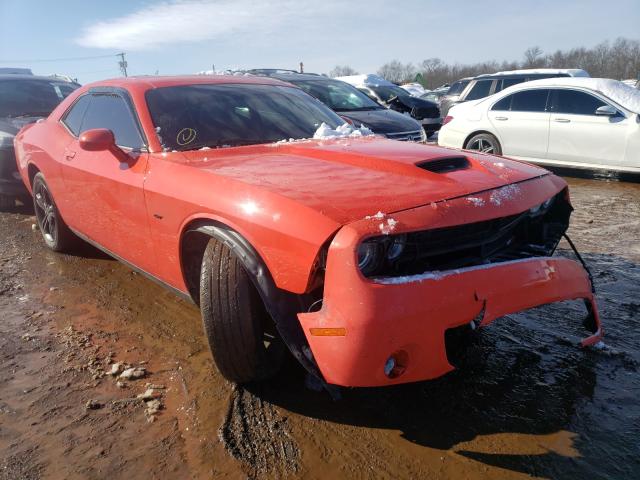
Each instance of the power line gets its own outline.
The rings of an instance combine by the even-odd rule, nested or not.
[[[110,54],[106,55],[93,56],[79,57],[69,57],[65,58],[45,59],[33,59],[11,60],[4,60],[0,59],[0,63],[15,63],[13,64],[22,63],[40,63],[51,62],[74,61],[79,61],[96,59],[107,58],[112,58],[116,56],[120,56],[122,54]]]

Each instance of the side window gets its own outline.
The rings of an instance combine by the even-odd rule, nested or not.
[[[491,110],[494,111],[506,111],[510,110],[511,102],[513,95],[508,95],[502,99],[492,106]]]
[[[86,111],[91,99],[91,95],[84,95],[77,100],[63,118],[62,121],[75,136],[79,136],[82,123]]]
[[[496,92],[498,92],[511,86],[524,82],[526,80],[523,78],[506,78],[508,79],[503,79],[498,82],[498,86],[496,88]]]
[[[123,98],[115,94],[92,94],[92,100],[85,115],[81,130],[83,132],[90,129],[103,128],[108,129],[112,131],[117,145],[137,149],[143,147],[143,142],[140,136],[137,124],[127,104]]]
[[[530,112],[545,112],[549,90],[547,89],[533,89],[519,92],[512,94],[511,111]]]
[[[555,90],[555,100],[553,110],[556,113],[560,113],[582,115],[594,115],[597,108],[606,105],[606,103],[587,93],[573,90]]]
[[[478,80],[472,87],[466,97],[466,100],[473,100],[483,98],[489,95],[491,87],[493,80]]]

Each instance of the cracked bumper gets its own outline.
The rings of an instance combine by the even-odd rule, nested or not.
[[[452,370],[445,349],[445,330],[466,324],[483,313],[479,326],[486,326],[499,317],[544,304],[573,299],[585,299],[593,308],[597,332],[583,341],[583,345],[593,344],[601,338],[602,331],[589,279],[581,265],[566,258],[536,258],[478,268],[472,268],[443,275],[439,278],[410,281],[400,284],[380,284],[352,279],[348,288],[331,289],[326,293],[323,308],[318,312],[298,315],[319,368],[328,383],[346,386],[380,386],[435,378]],[[406,361],[404,373],[396,378],[386,377],[383,367],[389,356],[402,351]],[[344,328],[344,336],[317,336],[311,334],[312,328]]]
[[[382,386],[436,378],[452,370],[445,347],[445,330],[477,321],[482,327],[505,315],[541,305],[565,300],[584,299],[593,316],[595,333],[582,341],[583,347],[598,342],[603,334],[590,280],[587,273],[579,263],[563,257],[537,257],[429,274],[375,281],[362,276],[355,264],[355,247],[361,239],[376,229],[361,222],[343,228],[334,238],[328,254],[322,310],[311,313],[300,313],[298,317],[316,362],[327,383],[345,386]],[[464,218],[468,212],[464,199],[447,202],[447,214],[438,217],[439,210],[427,208],[393,215],[400,227],[414,228],[418,224],[429,224]],[[558,192],[562,185],[554,178],[521,185],[523,195],[509,204],[499,207],[507,213],[527,208]],[[402,359],[403,372],[393,379],[385,374],[385,364],[392,355]],[[484,208],[481,215],[496,215]]]

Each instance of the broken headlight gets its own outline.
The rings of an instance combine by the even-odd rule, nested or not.
[[[362,273],[366,276],[374,272],[380,262],[381,242],[377,239],[371,239],[363,242],[359,245],[357,252],[358,262],[358,266]]]
[[[359,245],[357,250],[358,262],[358,266],[364,276],[369,276],[375,273],[382,265],[392,263],[398,259],[404,251],[407,241],[407,235],[401,233],[400,235],[377,237],[366,240]]]

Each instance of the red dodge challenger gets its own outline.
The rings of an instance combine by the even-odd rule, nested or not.
[[[380,386],[435,378],[452,370],[446,332],[485,326],[498,317],[534,306],[569,299],[584,299],[588,312],[586,325],[592,332],[582,345],[597,343],[602,333],[589,275],[582,264],[552,254],[568,226],[571,207],[566,183],[544,169],[499,157],[362,135],[318,101],[290,84],[262,77],[134,77],[98,82],[76,90],[44,120],[24,128],[15,139],[18,168],[33,198],[38,225],[49,249],[68,252],[81,238],[199,304],[207,337],[218,369],[229,381],[248,382],[274,375],[289,350],[307,370],[328,384],[347,386]]]

